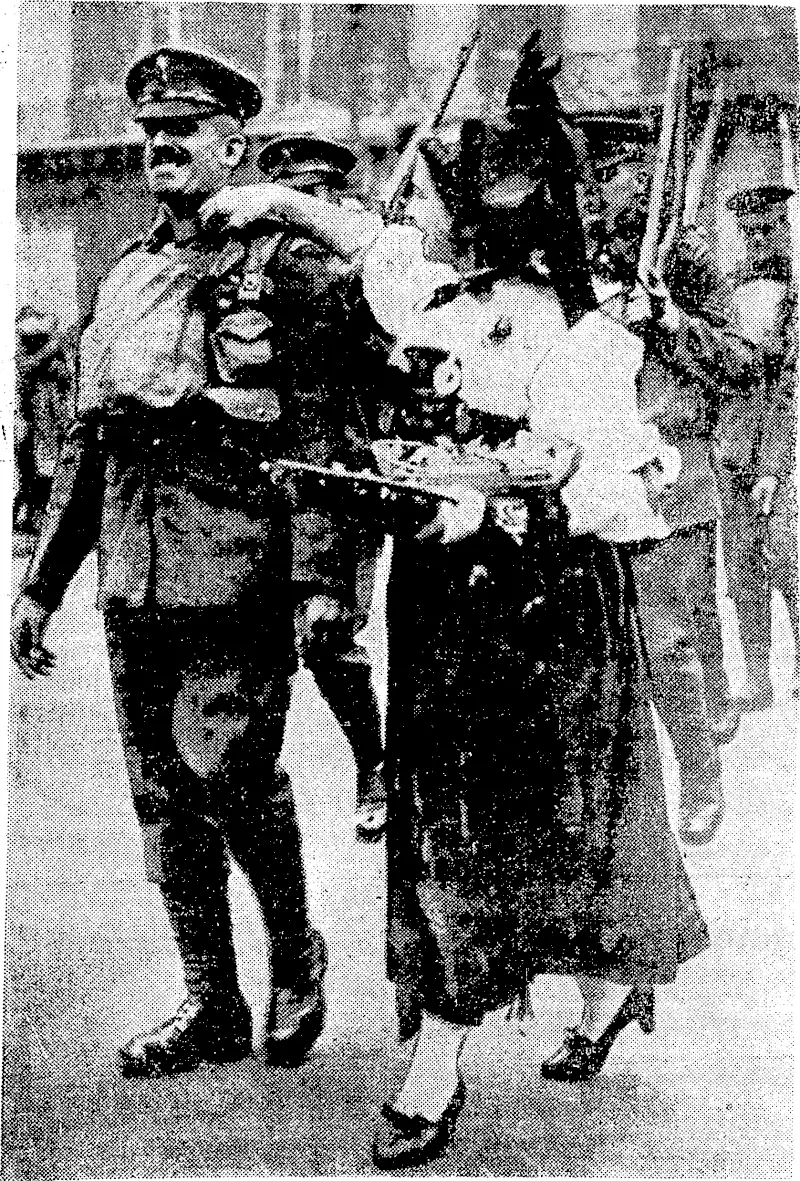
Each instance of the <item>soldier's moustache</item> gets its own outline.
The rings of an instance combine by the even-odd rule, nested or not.
[[[154,168],[164,164],[174,164],[178,166],[185,164],[190,163],[192,159],[192,154],[183,148],[168,145],[164,145],[154,149],[150,158],[150,167]]]

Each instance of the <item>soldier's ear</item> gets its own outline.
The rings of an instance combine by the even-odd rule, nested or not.
[[[247,145],[247,141],[244,133],[236,132],[227,138],[225,146],[225,155],[227,163],[233,168],[237,167],[243,160],[246,152]]]

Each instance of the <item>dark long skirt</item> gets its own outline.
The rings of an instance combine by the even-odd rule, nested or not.
[[[522,544],[494,523],[452,547],[397,539],[388,593],[389,683],[386,768],[389,786],[388,973],[396,983],[401,1038],[415,1033],[422,1008],[456,1023],[477,1024],[487,1011],[513,999],[537,973],[581,974],[618,980],[673,981],[678,965],[707,946],[708,936],[667,818],[661,767],[643,665],[630,575],[616,548],[592,537],[569,539],[562,518],[545,501],[532,517]]]

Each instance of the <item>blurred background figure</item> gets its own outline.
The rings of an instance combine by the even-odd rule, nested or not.
[[[793,694],[798,695],[798,651],[800,647],[797,596],[797,519],[794,469],[797,357],[797,289],[792,267],[792,245],[787,203],[793,192],[780,177],[761,177],[771,183],[756,183],[751,163],[749,183],[726,199],[745,255],[726,279],[737,330],[763,352],[763,372],[759,389],[752,397],[724,398],[720,411],[716,442],[717,475],[723,506],[722,539],[729,595],[735,605],[746,668],[746,683],[740,700],[743,710],[765,710],[773,701],[770,662],[773,588],[785,600],[795,644]]]
[[[60,332],[56,317],[25,305],[17,314],[16,321],[14,446],[16,482],[13,511],[13,530],[30,534],[38,532],[46,505],[61,443],[72,415],[72,370],[65,340]]]

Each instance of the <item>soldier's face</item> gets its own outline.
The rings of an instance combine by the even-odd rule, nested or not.
[[[146,179],[151,192],[163,201],[195,199],[201,201],[224,186],[244,154],[245,142],[234,121],[226,116],[213,116],[205,119],[185,118],[156,119],[141,121],[146,137],[144,162]]]
[[[744,242],[746,256],[757,262],[778,252],[786,251],[790,245],[790,239],[787,214],[784,209],[776,207],[759,212],[739,214],[736,218],[737,227]]]

